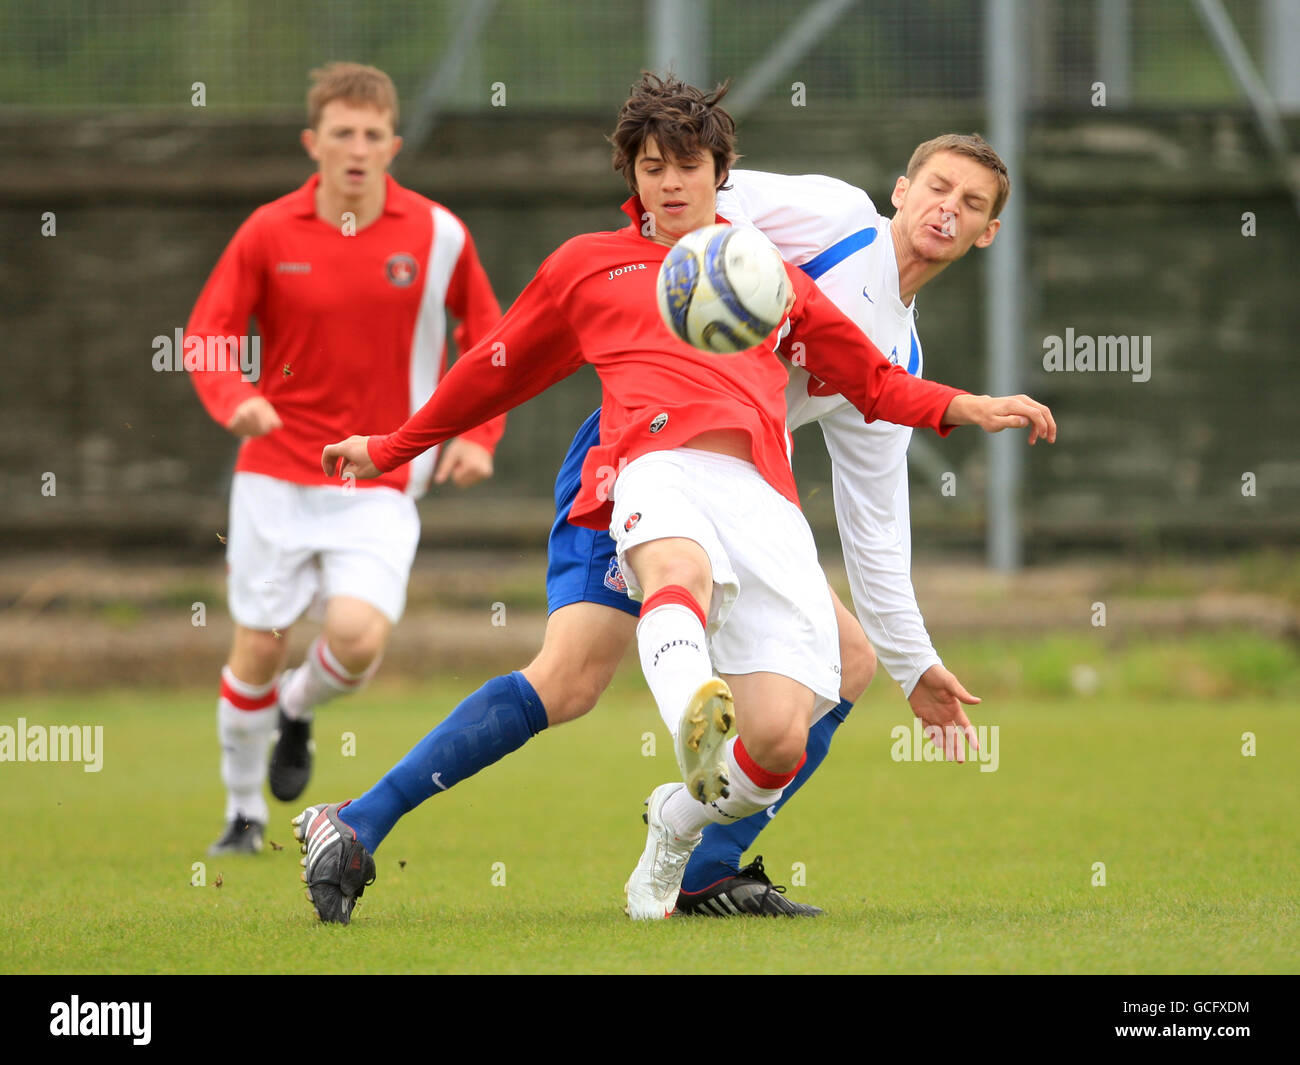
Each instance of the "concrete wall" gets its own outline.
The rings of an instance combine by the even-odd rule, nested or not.
[[[1029,293],[1023,389],[1054,406],[1062,442],[1029,451],[1023,499],[1030,558],[1070,545],[1140,550],[1181,544],[1210,548],[1296,541],[1300,528],[1300,456],[1290,433],[1297,397],[1294,341],[1300,321],[1296,274],[1300,220],[1247,118],[1235,113],[1104,115],[1036,115],[1015,194],[1028,197]],[[184,375],[153,373],[151,339],[183,325],[204,279],[232,232],[254,207],[295,187],[310,174],[293,117],[260,123],[124,117],[9,116],[0,119],[0,225],[5,249],[0,271],[2,315],[0,535],[7,544],[141,544],[210,546],[225,525],[225,495],[235,444],[204,413]],[[624,188],[608,167],[607,117],[501,115],[447,118],[419,157],[399,157],[398,179],[449,206],[468,222],[503,304],[514,297],[549,251],[575,232],[618,227]],[[493,481],[464,497],[448,492],[425,503],[427,538],[443,542],[535,543],[548,520],[551,481],[574,427],[598,403],[598,384],[586,370],[514,414]],[[780,171],[831,173],[866,187],[881,207],[915,143],[941,130],[981,128],[978,113],[926,108],[865,126],[829,112],[782,121],[750,120],[743,129],[743,165]],[[914,466],[913,496],[918,545],[978,547],[982,542],[984,454],[978,434],[966,429],[932,445],[933,463]],[[983,391],[983,265],[977,252],[935,281],[920,297],[918,325],[931,377]],[[1043,372],[1044,336],[1078,334],[1150,337],[1151,380],[1135,383],[1128,375]],[[815,429],[798,439],[796,468],[814,522],[830,518],[825,462]],[[941,495],[939,473],[956,473],[957,495]],[[41,237],[42,213],[55,212],[57,236]],[[46,471],[58,477],[53,498],[40,491]],[[1257,236],[1241,235],[1246,211],[1254,212]],[[1242,496],[1244,473],[1256,474],[1256,495]]]

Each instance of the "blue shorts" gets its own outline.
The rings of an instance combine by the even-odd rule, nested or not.
[[[635,616],[639,616],[641,605],[627,596],[626,585],[617,560],[614,542],[607,531],[590,529],[570,524],[568,515],[579,488],[583,462],[588,451],[599,442],[599,408],[581,426],[572,442],[557,476],[555,487],[556,517],[548,542],[547,596],[549,613],[573,603],[586,602],[609,606]]]

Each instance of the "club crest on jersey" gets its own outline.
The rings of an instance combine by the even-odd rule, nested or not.
[[[667,413],[660,412],[651,422],[649,428],[650,433],[656,434],[664,428],[668,421],[668,417]]]
[[[626,532],[631,532],[636,526],[642,516],[640,512],[634,512],[626,521],[624,527]]]
[[[412,255],[405,253],[397,253],[390,256],[385,263],[385,273],[388,281],[396,287],[407,287],[414,283],[419,273],[418,263]]]
[[[604,580],[604,586],[617,593],[626,594],[627,590],[626,580],[622,574],[617,557],[611,558]]]

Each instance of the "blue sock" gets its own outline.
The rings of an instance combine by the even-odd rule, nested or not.
[[[538,695],[521,673],[515,672],[494,678],[464,700],[363,796],[349,803],[341,815],[345,823],[354,829],[360,841],[372,854],[401,817],[438,792],[447,789],[511,753],[547,726],[547,717]]]
[[[784,789],[781,799],[771,807],[729,825],[711,824],[704,829],[702,841],[695,849],[686,867],[682,889],[686,893],[700,892],[723,878],[737,875],[741,857],[771,820],[812,775],[828,753],[833,734],[852,708],[852,704],[842,700],[838,706],[825,715],[810,729],[806,751],[806,761],[792,782]]]

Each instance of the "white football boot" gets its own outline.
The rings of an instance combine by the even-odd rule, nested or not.
[[[716,676],[705,682],[693,695],[681,717],[675,740],[675,755],[690,796],[705,804],[729,796],[726,759],[723,748],[726,737],[735,721],[733,696],[727,684]]]
[[[688,859],[701,839],[681,840],[662,821],[661,814],[664,803],[675,793],[683,788],[682,783],[672,782],[657,787],[647,801],[646,821],[648,825],[647,843],[639,862],[625,885],[627,904],[625,911],[633,920],[660,919],[670,917],[674,910]]]

